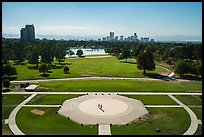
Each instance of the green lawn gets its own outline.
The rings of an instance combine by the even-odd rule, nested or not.
[[[9,105],[9,107],[5,106],[7,107],[3,106],[2,109],[2,119],[8,119],[10,114],[15,107],[14,106],[10,107]]]
[[[101,91],[106,92],[118,92],[122,91],[127,92],[201,92],[202,90],[202,82],[181,82],[157,81],[142,81],[122,80],[83,80],[79,81],[66,81],[44,82],[38,83],[40,86],[36,91],[62,92],[66,92],[85,91],[85,92],[92,91],[97,92]]]
[[[202,125],[199,124],[197,129],[194,135],[202,135],[202,129],[203,131],[202,126]]]
[[[198,119],[202,120],[202,107],[190,107],[190,108],[196,115]]]
[[[177,105],[177,103],[168,96],[166,95],[124,95],[124,96],[135,99],[140,100],[146,105]]]
[[[13,76],[17,76],[17,80],[36,79],[64,78],[77,77],[92,76],[96,76],[125,77],[145,77],[140,73],[144,71],[142,70],[138,70],[136,66],[135,61],[134,59],[129,59],[131,63],[124,63],[120,61],[115,57],[111,57],[107,58],[86,58],[66,59],[60,66],[56,60],[52,63],[53,67],[54,68],[49,71],[49,76],[47,77],[43,77],[39,75],[42,73],[39,73],[38,70],[30,69],[36,66],[27,62],[29,61],[23,61],[24,65],[15,65],[18,74]],[[150,71],[148,72],[155,73],[160,73],[167,72],[167,71],[157,66],[155,71]],[[70,74],[64,74],[63,71],[63,67],[64,65],[68,65],[70,69]]]
[[[202,105],[202,100],[198,97],[200,96],[193,96],[189,95],[191,96],[187,95],[175,95],[176,98],[180,100],[180,101],[186,105]]]
[[[72,95],[68,94],[70,95],[51,95],[41,94],[36,96],[26,104],[34,105],[38,104],[36,105],[61,105],[64,101],[65,100],[76,97],[80,96],[82,95],[78,95],[72,94],[74,95],[70,94]]]
[[[16,117],[17,124],[20,129],[24,133],[28,135],[84,135],[88,134],[93,135],[97,135],[98,133],[98,127],[96,126],[82,126],[69,120],[66,118],[57,114],[56,112],[60,109],[58,108],[34,108],[36,107],[31,108],[27,108],[23,107],[25,108],[21,108],[17,114],[17,119]],[[31,113],[31,109],[32,111],[33,109],[37,109],[45,111],[44,115],[42,115],[42,116]]]
[[[2,135],[14,135],[10,129],[8,125],[9,124],[3,124],[2,127]]]
[[[12,111],[15,107],[11,106],[13,107],[8,106],[10,107],[6,106],[7,107],[3,106],[2,109],[2,121],[4,118],[4,120],[9,118],[9,116]],[[13,135],[13,134],[10,129],[8,125],[9,124],[2,124],[2,135]]]
[[[96,56],[111,56],[107,54],[91,54],[89,55],[85,55],[85,57]]]
[[[168,63],[156,61],[155,60],[156,64],[157,64],[161,66],[169,69],[170,70],[174,69],[171,67],[173,66],[166,64]]]
[[[190,125],[190,118],[187,112],[182,108],[148,108],[149,111],[150,109],[151,114],[145,118],[139,121],[138,122],[127,126],[128,125],[120,126],[112,126],[111,129],[111,133],[114,135],[181,135],[187,130]],[[156,132],[155,129],[158,128],[162,131],[160,133]]]
[[[21,103],[23,101],[31,95],[27,94],[3,94],[2,97],[3,95],[2,104],[3,105],[17,105]]]

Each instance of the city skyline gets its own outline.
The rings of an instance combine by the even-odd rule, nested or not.
[[[115,32],[115,36],[122,36],[127,37],[136,32],[139,38],[144,37],[150,37],[156,40],[202,40],[202,2],[64,2],[56,3],[58,2],[2,2],[2,37],[9,37],[20,38],[19,30],[24,26],[28,24],[34,24],[35,26],[36,38],[61,39],[97,39],[106,36],[111,32]]]

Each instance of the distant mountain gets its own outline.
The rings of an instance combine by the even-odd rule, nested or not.
[[[180,35],[176,35],[174,36],[158,36],[152,37],[156,40],[161,41],[202,41],[202,36],[190,36]]]

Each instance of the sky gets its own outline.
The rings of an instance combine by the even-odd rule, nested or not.
[[[202,40],[202,2],[2,2],[2,36],[7,37],[20,38],[20,29],[25,27],[25,25],[32,24],[35,26],[35,30],[36,38],[61,39],[95,39],[105,37],[109,35],[112,30],[117,37],[122,35],[125,37],[130,36],[137,32],[138,38],[145,37],[153,38],[156,40]]]

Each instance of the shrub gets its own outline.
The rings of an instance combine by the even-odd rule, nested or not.
[[[44,63],[40,65],[38,69],[39,72],[43,72],[45,75],[45,72],[47,72],[49,68],[47,64]]]
[[[8,79],[4,79],[3,81],[3,85],[6,89],[7,88],[10,86],[10,81]]]
[[[65,66],[63,70],[65,74],[69,72],[69,67],[67,66]]]

